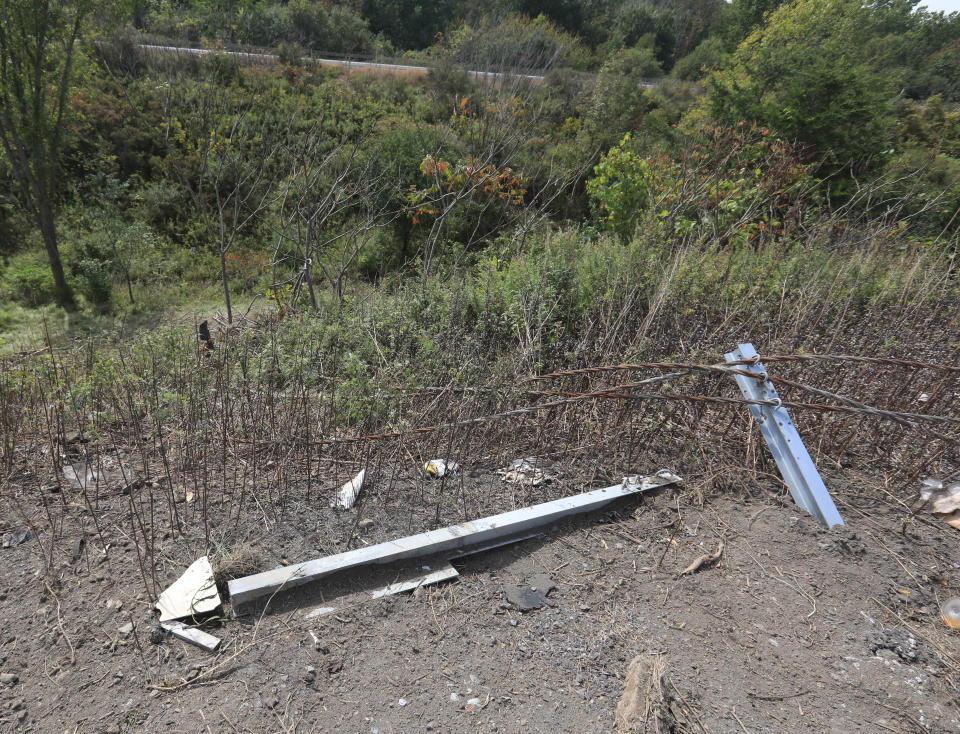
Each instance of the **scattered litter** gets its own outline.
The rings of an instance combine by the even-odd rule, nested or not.
[[[933,478],[929,478],[922,481],[923,487],[919,493],[924,504],[930,504],[930,509],[932,513],[938,516],[954,528],[960,529],[960,481],[945,485],[943,481]]]
[[[924,403],[929,401],[929,394],[925,393],[921,393],[918,398],[917,397],[918,402]]]
[[[181,622],[161,622],[161,627],[169,632],[178,638],[202,648],[210,652],[215,651],[222,641],[220,639],[201,630],[189,627]]]
[[[161,611],[160,621],[164,622],[213,611],[219,607],[221,602],[208,556],[203,556],[198,559],[172,584],[161,594],[155,606]]]
[[[684,576],[694,573],[704,566],[712,564],[719,560],[723,552],[724,546],[723,540],[719,541],[717,549],[713,553],[701,555],[679,573],[678,576]]]
[[[329,614],[338,611],[333,607],[325,607],[320,607],[309,612],[303,615],[303,619],[306,620],[311,619]]]
[[[502,480],[508,483],[524,486],[535,486],[552,481],[553,477],[546,473],[543,461],[535,456],[513,460],[508,466],[496,472],[501,476]]]
[[[411,579],[395,583],[373,592],[371,598],[375,600],[386,596],[414,590],[422,586],[434,584],[457,577],[459,572],[449,563],[436,570],[430,570],[428,566],[423,568],[429,572]]]
[[[132,622],[128,622],[117,629],[122,635],[127,636],[131,634],[134,630],[134,626]]]
[[[365,476],[365,469],[363,469],[352,479],[343,485],[339,492],[336,503],[333,505],[342,509],[349,509],[353,507],[363,483]]]
[[[67,482],[76,488],[83,488],[89,484],[95,483],[97,476],[96,472],[81,464],[68,464],[63,467],[62,473]]]
[[[458,463],[448,459],[434,459],[427,461],[424,465],[424,470],[431,478],[441,478],[448,475],[453,476],[457,475],[461,469]]]
[[[187,503],[191,503],[194,499],[194,492],[190,491],[187,491],[185,495],[185,500]]]
[[[32,533],[29,528],[24,526],[4,535],[2,541],[2,548],[10,548],[24,543],[32,539]]]
[[[512,511],[345,552],[230,580],[229,587],[231,601],[235,605],[315,581],[330,574],[370,564],[385,564],[407,559],[441,554],[454,555],[466,548],[500,542],[552,524],[567,516],[594,511],[616,500],[660,487],[680,483],[682,478],[664,469],[653,476],[628,478],[616,485]]]
[[[506,600],[521,612],[531,611],[546,606],[556,607],[555,603],[546,597],[556,587],[551,578],[546,574],[537,574],[529,578],[524,586],[510,585],[504,585],[504,591]]]
[[[625,734],[629,732],[667,732],[674,731],[674,719],[664,692],[666,676],[666,668],[661,655],[640,654],[633,659],[628,667],[624,683],[624,690],[616,708],[615,719],[615,731]]]
[[[946,601],[941,607],[941,615],[944,622],[948,627],[955,629],[960,629],[960,597],[955,597]]]

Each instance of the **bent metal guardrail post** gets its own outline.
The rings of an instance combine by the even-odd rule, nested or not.
[[[802,440],[768,377],[754,345],[741,343],[735,351],[725,354],[726,361],[756,360],[753,364],[741,365],[739,369],[762,376],[760,380],[743,374],[733,374],[744,397],[756,401],[771,401],[776,404],[750,404],[749,409],[760,426],[761,432],[797,505],[815,517],[819,523],[828,527],[845,525]]]
[[[231,580],[228,584],[231,603],[237,605],[290,588],[315,581],[331,574],[366,565],[391,563],[401,560],[447,553],[458,555],[461,550],[481,545],[490,546],[510,538],[529,537],[530,529],[543,528],[571,515],[594,511],[616,500],[661,487],[681,483],[682,479],[671,472],[663,470],[653,475],[625,477],[620,484],[512,511],[333,555]]]

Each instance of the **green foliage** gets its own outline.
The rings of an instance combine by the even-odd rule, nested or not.
[[[534,18],[513,15],[501,18],[482,17],[476,24],[464,24],[446,34],[436,52],[469,69],[498,71],[515,69],[537,73],[555,67],[585,69],[589,63],[589,54],[578,39],[558,28],[544,14]]]
[[[764,243],[780,241],[804,222],[802,218],[805,207],[814,207],[818,202],[810,165],[804,162],[805,155],[802,148],[771,135],[767,129],[747,126],[741,123],[731,127],[715,126],[703,132],[683,130],[688,143],[683,150],[671,155],[654,156],[649,161],[649,174],[657,227],[671,235],[696,239],[727,247],[733,244],[751,244],[758,247]]]
[[[626,134],[618,147],[611,148],[594,169],[594,177],[588,180],[586,185],[598,217],[604,227],[615,232],[626,238],[631,236],[650,199],[650,182],[647,162],[629,148],[630,136]]]
[[[731,124],[740,121],[757,122],[811,146],[836,166],[877,157],[890,144],[889,100],[892,94],[891,80],[875,72],[867,63],[857,62],[869,23],[869,12],[856,0],[795,0],[768,15],[766,24],[743,41],[734,54],[732,65],[710,77],[709,109],[713,117]]]
[[[651,39],[650,45],[657,61],[662,69],[670,69],[674,63],[677,44],[675,25],[672,13],[668,10],[657,12],[650,6],[642,3],[624,3],[615,17],[611,26],[608,39],[603,47],[608,53],[616,49],[634,47],[647,37]]]
[[[443,31],[454,18],[457,8],[457,0],[434,0],[428,4],[417,0],[362,0],[362,17],[368,21],[372,33],[381,34],[391,41],[399,49],[422,49],[432,44],[439,33]]]
[[[714,36],[706,39],[691,52],[677,61],[671,73],[676,78],[687,80],[699,79],[729,63],[730,56],[726,51],[724,44],[721,38]]]
[[[602,149],[610,148],[622,137],[623,133],[637,130],[648,113],[657,106],[647,92],[648,81],[662,76],[662,70],[653,52],[652,36],[647,36],[634,47],[621,50],[611,55],[601,68],[584,117],[584,129],[593,145]]]
[[[42,259],[32,252],[12,258],[7,266],[3,275],[3,289],[9,298],[16,300],[30,307],[37,307],[53,302],[55,298],[55,285],[48,265],[44,263]]]

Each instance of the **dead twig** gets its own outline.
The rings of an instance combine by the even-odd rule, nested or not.
[[[718,561],[722,555],[724,547],[722,539],[718,544],[717,548],[713,553],[701,555],[679,573],[677,578],[687,575],[693,574],[704,566],[712,564]]]

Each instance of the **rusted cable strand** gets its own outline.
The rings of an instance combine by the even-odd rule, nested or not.
[[[266,446],[287,445],[314,446],[346,444],[368,441],[383,440],[453,429],[511,418],[564,406],[588,400],[622,396],[605,389],[597,392],[573,394],[571,397],[493,414],[436,425],[355,437],[335,437],[310,441],[290,438],[283,440],[267,440],[232,437],[228,438],[235,443]],[[708,402],[743,404],[776,405],[776,401],[755,401],[739,398],[724,398],[709,396],[668,396],[663,394],[651,393],[652,397],[674,400],[690,400]],[[680,376],[684,373],[675,373],[672,375],[662,376],[625,386],[631,388],[635,386]],[[634,397],[631,393],[625,397]]]
[[[957,419],[923,414],[900,413],[879,409],[822,391],[824,396],[840,400],[846,400],[857,405],[836,405],[784,400],[753,400],[740,398],[700,395],[686,395],[670,393],[651,393],[617,392],[617,390],[629,390],[642,383],[629,383],[602,391],[590,393],[582,393],[563,391],[530,391],[531,395],[572,397],[581,396],[629,400],[653,400],[657,399],[732,404],[765,405],[790,407],[805,410],[813,410],[825,412],[839,412],[852,414],[885,417],[912,425],[911,418],[933,420],[952,423],[960,423]]]
[[[848,406],[850,411],[859,411],[863,414],[886,418],[904,426],[908,426],[920,431],[926,435],[960,445],[960,439],[952,437],[922,425],[918,421],[931,421],[952,424],[960,423],[957,419],[948,417],[890,411],[876,408],[847,397],[839,395],[817,388],[778,377],[777,381],[805,391],[843,403]]]
[[[701,395],[685,395],[666,393],[648,393],[622,392],[639,386],[680,376],[685,373],[674,373],[614,388],[586,393],[551,392],[542,394],[564,396],[562,399],[493,414],[437,425],[361,436],[340,438],[335,437],[313,441],[305,441],[298,439],[288,439],[281,441],[269,441],[253,439],[232,438],[233,442],[265,446],[288,445],[313,446],[348,444],[397,438],[459,428],[506,419],[593,399],[658,400],[695,402],[711,404],[785,406],[798,409],[871,415],[882,414],[886,417],[901,418],[900,422],[940,439],[960,445],[960,439],[952,437],[913,423],[890,411],[878,411],[868,406],[864,408],[854,406],[821,404],[774,400],[753,400],[742,398]]]
[[[615,392],[611,390],[599,394],[591,393],[593,397],[628,400],[672,400],[708,403],[782,406],[803,410],[811,410],[823,412],[838,412],[861,415],[886,417],[902,425],[913,428],[927,435],[951,443],[960,445],[960,439],[929,428],[907,418],[914,415],[918,418],[954,421],[940,416],[930,416],[919,414],[901,414],[890,411],[885,411],[860,403],[856,405],[833,405],[780,400],[762,401],[714,396],[692,395],[682,395],[666,393],[651,393]],[[564,395],[574,396],[578,394],[559,391],[546,391],[538,394],[545,395]],[[850,400],[853,404],[858,402],[821,391],[828,397],[840,400]],[[630,389],[631,385],[625,385],[621,387]]]
[[[840,402],[858,409],[868,414],[884,417],[899,421],[925,421],[942,423],[954,425],[960,425],[960,418],[945,416],[897,411],[891,411],[868,405],[854,399],[785,378],[767,378],[772,382],[785,385]]]
[[[734,369],[739,365],[750,365],[759,360],[750,359],[710,365],[686,363],[664,363],[660,362],[630,363],[590,367],[561,371],[535,376],[521,380],[518,384],[536,381],[561,378],[580,375],[598,374],[617,371],[631,371],[643,369],[673,369],[682,368],[687,370],[713,372],[731,372],[748,375],[760,379],[761,375]],[[809,361],[813,360],[828,361],[849,361],[905,367],[917,369],[928,369],[952,372],[960,372],[960,367],[955,366],[892,358],[863,357],[854,355],[834,355],[765,355],[760,357],[759,361],[770,362]]]
[[[960,372],[960,366],[893,358],[870,357],[854,355],[832,354],[824,355],[765,355],[760,358],[765,362],[818,361],[848,361],[906,367],[918,369],[927,369],[954,372]]]
[[[762,379],[764,375],[736,369],[737,365],[747,365],[754,364],[756,360],[742,360],[728,363],[710,365],[690,363],[665,363],[661,362],[635,363],[589,367],[555,372],[526,378],[515,383],[519,385],[533,382],[581,375],[598,374],[617,371],[631,371],[643,369],[680,369],[684,371],[675,375],[688,374],[695,372],[717,372],[743,374],[758,379]]]

